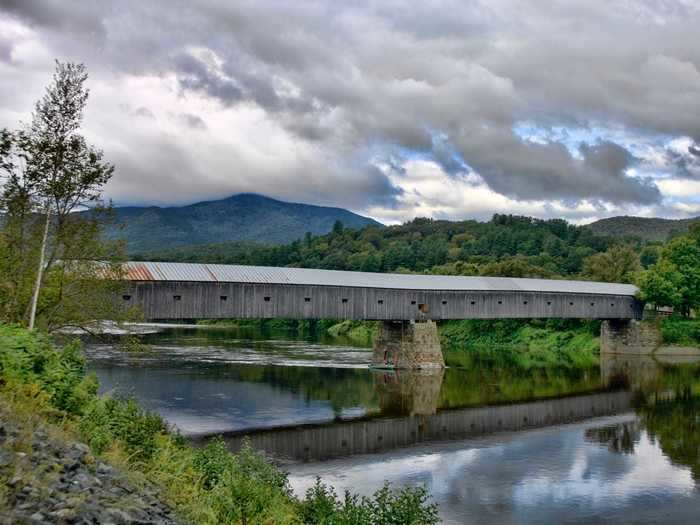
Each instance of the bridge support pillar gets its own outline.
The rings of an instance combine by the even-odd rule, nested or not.
[[[662,340],[660,330],[654,323],[641,321],[632,319],[633,320],[606,320],[601,323],[600,354],[626,354],[647,355],[652,354],[661,346]]]
[[[420,322],[412,321],[383,321],[380,326],[379,333],[374,342],[373,366],[379,368],[405,368],[409,369],[432,368],[444,368],[444,362],[437,330],[437,325],[431,321]]]

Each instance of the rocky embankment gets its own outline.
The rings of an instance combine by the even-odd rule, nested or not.
[[[73,441],[58,429],[44,423],[35,416],[17,417],[0,401],[0,525],[19,524],[162,524],[178,523],[172,510],[159,499],[157,489],[146,483],[136,485],[118,470],[94,457],[87,445]]]

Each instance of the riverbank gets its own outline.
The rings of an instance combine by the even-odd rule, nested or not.
[[[444,321],[437,324],[446,366],[469,368],[477,363],[519,367],[527,369],[548,367],[587,368],[598,364],[600,321],[560,320],[460,320],[456,321]],[[378,332],[378,321],[293,320],[261,319],[207,321],[203,324],[210,326],[221,326],[241,328],[250,328],[266,332],[284,331],[299,337],[314,336],[362,346],[371,346],[374,338]]]
[[[119,470],[96,458],[86,444],[79,441],[75,434],[61,425],[48,423],[39,410],[35,414],[33,402],[24,395],[12,396],[3,391],[0,402],[0,479],[3,483],[0,487],[0,523],[9,525],[19,523],[70,523],[79,520],[90,523],[148,523],[171,524],[178,523],[172,510],[164,501],[157,486],[147,482],[136,484]]]
[[[58,348],[45,336],[14,327],[0,325],[0,401],[17,422],[6,430],[6,435],[17,436],[38,431],[39,435],[62,436],[35,443],[48,443],[53,453],[44,455],[15,450],[19,440],[3,438],[0,448],[3,467],[0,471],[0,515],[19,516],[26,510],[38,511],[18,494],[28,494],[46,509],[50,490],[57,490],[71,478],[60,474],[61,469],[75,469],[85,484],[99,485],[94,494],[87,489],[82,491],[82,500],[65,498],[66,506],[55,511],[84,518],[94,502],[107,509],[114,508],[99,498],[104,489],[110,495],[112,486],[108,480],[99,480],[99,469],[113,469],[122,489],[175,520],[196,524],[241,523],[309,524],[339,522],[350,524],[397,524],[416,525],[437,523],[437,510],[421,486],[392,491],[387,486],[370,498],[338,497],[319,481],[302,499],[293,495],[285,474],[247,446],[236,454],[229,453],[221,440],[196,450],[169,428],[159,416],[146,412],[133,401],[98,396],[96,379],[85,374],[85,360],[77,342]],[[47,476],[34,483],[30,473],[45,472]],[[55,456],[71,460],[70,465],[57,464]],[[34,440],[21,439],[23,446],[33,447]],[[116,523],[128,523],[123,517],[110,519]],[[71,457],[71,449],[81,454],[80,459]]]

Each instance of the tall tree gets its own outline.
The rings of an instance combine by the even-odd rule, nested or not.
[[[641,269],[639,256],[635,249],[629,245],[615,245],[604,252],[591,255],[584,260],[582,274],[585,279],[596,281],[607,282],[632,283]]]
[[[102,160],[103,152],[86,143],[85,139],[79,132],[89,94],[85,84],[87,73],[84,64],[62,63],[57,61],[54,77],[41,100],[37,102],[29,130],[30,152],[28,163],[28,173],[44,213],[44,227],[34,287],[31,301],[28,325],[30,329],[34,327],[39,296],[46,270],[55,261],[61,247],[70,214],[81,207],[96,203],[100,198],[102,188],[112,176],[114,167]],[[55,217],[55,240],[49,247],[49,235],[52,224],[52,217]]]
[[[35,327],[38,312],[42,309],[48,315],[63,319],[63,324],[71,324],[69,312],[76,312],[76,296],[81,295],[86,303],[91,303],[84,295],[90,288],[97,290],[100,286],[85,286],[87,282],[101,271],[101,264],[93,261],[116,259],[119,248],[100,242],[101,198],[102,190],[113,174],[114,167],[103,160],[103,152],[87,143],[80,130],[89,93],[86,87],[87,74],[84,64],[57,62],[54,76],[43,97],[36,103],[30,124],[17,132],[3,131],[0,143],[0,168],[4,174],[2,198],[0,204],[5,215],[3,234],[21,242],[5,243],[6,260],[17,259],[17,250],[25,250],[19,257],[34,267],[15,269],[26,287],[26,275],[31,275],[31,293],[26,303],[26,319],[30,330]],[[41,293],[47,279],[52,284],[48,293]],[[87,215],[74,213],[86,209],[95,209],[95,213]],[[22,303],[22,294],[16,289],[15,302]],[[15,231],[10,228],[17,224]]]

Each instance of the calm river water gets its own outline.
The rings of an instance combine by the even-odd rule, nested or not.
[[[220,433],[235,451],[244,437],[283,466],[295,491],[302,495],[318,475],[341,493],[346,489],[369,495],[388,481],[396,486],[424,484],[438,505],[445,524],[598,523],[699,523],[700,515],[700,363],[660,363],[648,358],[604,359],[599,367],[587,370],[526,372],[484,367],[431,373],[381,372],[369,370],[370,349],[233,329],[178,327],[141,336],[150,351],[129,354],[104,344],[87,345],[91,369],[99,376],[102,392],[133,396],[197,443]]]

